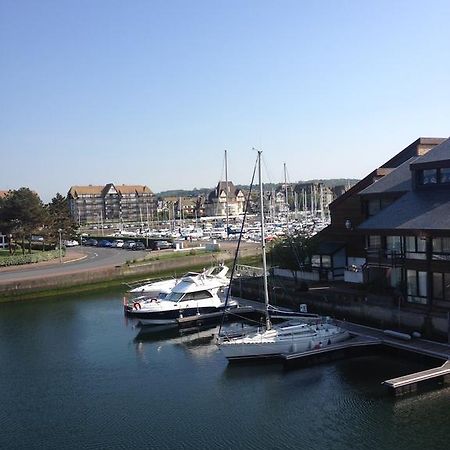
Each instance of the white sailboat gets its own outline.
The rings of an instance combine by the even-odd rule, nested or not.
[[[264,288],[265,319],[265,327],[254,332],[237,336],[223,333],[219,336],[217,343],[222,352],[228,360],[272,357],[287,353],[300,352],[328,345],[348,339],[349,335],[347,331],[329,323],[310,325],[302,321],[291,321],[276,325],[272,325],[269,313],[269,303],[267,273],[264,215],[263,192],[261,170],[261,151],[258,151],[258,168],[260,199],[261,223],[261,240]]]

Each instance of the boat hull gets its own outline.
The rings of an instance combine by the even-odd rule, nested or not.
[[[258,342],[247,342],[243,343],[232,339],[230,341],[222,340],[219,344],[219,348],[227,359],[231,361],[236,360],[255,359],[272,358],[277,357],[283,354],[298,353],[324,347],[328,345],[335,344],[350,338],[349,334],[345,329],[334,334],[319,336],[313,333],[303,336],[299,339],[292,339],[287,336],[280,339],[271,341],[265,340]]]
[[[143,325],[154,325],[177,324],[179,320],[188,317],[192,317],[196,316],[200,317],[207,314],[223,312],[225,309],[229,309],[229,307],[225,308],[225,306],[217,307],[203,307],[187,308],[182,310],[178,309],[163,311],[148,311],[136,310],[129,306],[125,306],[125,314],[129,317],[138,320]]]

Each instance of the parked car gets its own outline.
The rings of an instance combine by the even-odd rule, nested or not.
[[[155,241],[152,248],[154,249],[152,250],[157,250],[168,249],[173,247],[171,243],[167,241],[162,240],[160,241]]]
[[[64,240],[63,243],[66,247],[72,247],[80,245],[78,244],[80,243],[76,240]]]
[[[103,239],[98,242],[98,246],[101,247],[111,247],[112,245],[112,244],[109,240]]]
[[[132,248],[132,250],[146,250],[145,244],[143,242],[139,241],[138,240]]]
[[[88,246],[96,246],[98,245],[98,241],[95,239],[90,238],[85,241],[85,245]]]
[[[122,248],[124,244],[124,241],[120,239],[119,239],[112,241],[111,247],[116,248]]]
[[[134,241],[125,241],[122,247],[124,249],[132,249],[136,244],[136,242]]]

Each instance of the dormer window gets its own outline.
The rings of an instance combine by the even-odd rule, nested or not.
[[[439,179],[440,183],[450,183],[450,168],[441,168],[440,171],[440,175]]]
[[[438,183],[437,182],[437,170],[435,169],[424,169],[423,171],[419,172],[419,183],[423,185],[434,184]]]

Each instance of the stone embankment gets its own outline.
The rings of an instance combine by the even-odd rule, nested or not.
[[[231,262],[234,255],[231,250],[214,253],[210,253],[198,255],[185,255],[175,258],[136,262],[132,264],[127,263],[114,266],[73,270],[69,264],[63,273],[53,273],[31,277],[21,277],[20,271],[15,271],[13,279],[0,281],[0,302],[39,298],[55,295],[65,292],[79,292],[108,287],[118,286],[128,281],[152,277],[173,276],[180,275],[188,270],[198,270],[222,262]],[[255,253],[255,248],[247,248],[245,254],[250,256]],[[83,254],[76,255],[72,258],[83,259]],[[49,261],[40,265],[49,265]]]

